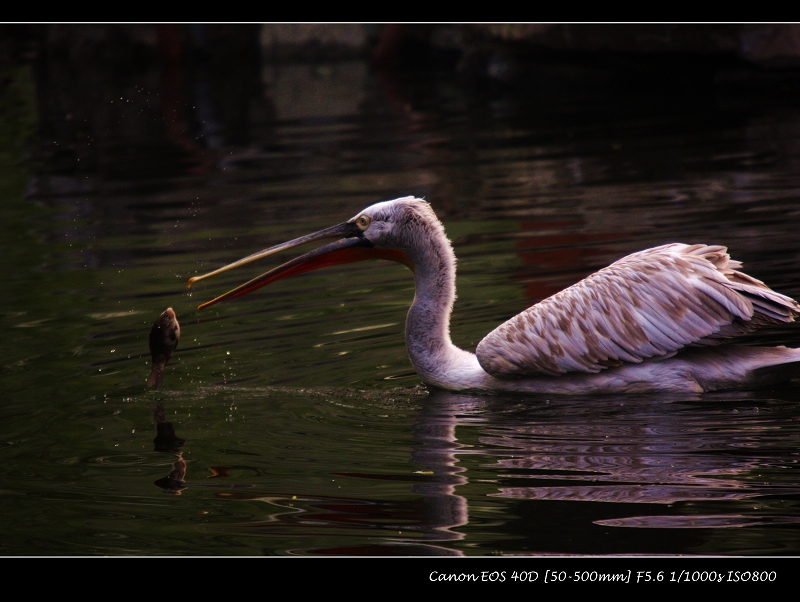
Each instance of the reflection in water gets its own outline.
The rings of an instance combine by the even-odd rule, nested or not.
[[[767,525],[795,525],[800,524],[800,516],[778,516],[774,517],[755,514],[749,516],[732,514],[728,515],[722,513],[709,515],[667,516],[637,516],[618,519],[598,520],[595,524],[616,527],[658,528],[673,529],[728,528],[737,527],[749,527]]]
[[[428,522],[436,534],[446,540],[464,538],[457,529],[469,522],[467,499],[457,493],[457,487],[468,483],[464,468],[458,466],[457,452],[464,447],[456,439],[456,428],[459,415],[469,411],[473,407],[483,405],[480,399],[437,391],[426,402],[412,430],[416,444],[411,455],[411,463],[425,467],[422,473],[431,475],[425,482],[412,485],[412,492],[423,496]]]
[[[643,511],[642,505],[656,505],[654,515],[636,514],[593,521],[602,526],[664,528],[735,527],[748,525],[793,524],[799,520],[788,508],[766,504],[746,501],[767,496],[800,494],[800,480],[797,476],[797,451],[787,453],[786,444],[798,436],[798,426],[791,406],[767,399],[721,402],[622,397],[617,398],[526,400],[507,398],[471,398],[439,392],[433,396],[438,407],[452,407],[452,424],[479,425],[479,447],[469,449],[469,454],[495,460],[492,464],[482,464],[481,472],[491,471],[499,489],[488,496],[509,499],[556,502],[586,502],[612,504],[622,513]],[[484,410],[466,421],[460,409],[468,400]],[[719,514],[703,514],[700,509],[711,504],[719,508]],[[674,509],[674,516],[663,516],[663,504]],[[460,476],[462,483],[473,477],[470,470]],[[451,445],[452,457],[464,452]],[[529,486],[524,482],[535,481],[542,485]]]
[[[350,497],[322,497],[301,491],[290,496],[276,493],[231,491],[241,487],[261,489],[264,485],[255,483],[231,485],[193,484],[193,487],[223,489],[214,494],[217,499],[233,501],[263,501],[278,509],[259,521],[232,529],[254,535],[267,535],[286,527],[292,528],[352,530],[358,531],[380,529],[386,532],[382,542],[375,546],[316,548],[311,553],[340,555],[348,554],[461,555],[460,550],[443,547],[441,543],[463,539],[464,534],[457,529],[469,523],[467,500],[455,490],[468,482],[458,464],[457,453],[464,447],[456,441],[455,430],[460,418],[479,413],[485,402],[480,398],[438,392],[423,407],[412,430],[415,443],[410,459],[415,468],[413,476],[399,479],[410,483],[410,491],[420,497],[410,501],[375,501]],[[168,475],[156,481],[156,485],[169,494],[179,495],[189,486],[186,482],[186,464],[181,449],[186,441],[177,436],[173,424],[167,420],[163,401],[158,401],[152,409],[157,430],[153,451],[172,454],[176,458]],[[211,466],[209,478],[230,478],[228,470],[248,468],[244,466]],[[387,475],[341,472],[334,476],[366,479],[393,480]]]
[[[180,448],[185,444],[185,440],[176,435],[173,424],[166,420],[165,410],[162,402],[158,401],[155,406],[150,409],[153,411],[157,432],[154,442],[154,451],[173,454],[176,458],[168,475],[156,481],[155,484],[166,492],[175,495],[180,495],[183,490],[187,488],[185,481],[186,471],[186,463]]]
[[[457,508],[450,525],[466,525],[466,500],[455,494],[457,486],[467,483],[469,472],[455,467],[459,453],[495,458],[494,465],[486,465],[502,485],[491,496],[519,499],[673,505],[677,502],[734,501],[771,495],[796,495],[800,490],[800,482],[784,469],[796,469],[797,457],[784,457],[786,442],[798,435],[792,409],[767,402],[767,408],[756,406],[739,409],[737,405],[655,399],[617,398],[525,400],[503,397],[481,397],[437,391],[432,394],[414,428],[415,438],[422,443],[412,454],[412,462],[429,465],[436,476],[436,483],[415,488],[415,492],[460,500],[449,505]],[[465,447],[456,440],[457,425],[480,428],[480,446]],[[617,519],[616,525],[636,526],[638,521]],[[543,482],[543,486],[523,486],[525,479]],[[776,471],[782,471],[780,482],[774,481]],[[779,522],[797,517],[772,517]],[[703,519],[692,517],[695,525]]]
[[[219,450],[228,455],[253,456],[252,461],[209,467],[210,475],[191,486],[223,503],[265,503],[246,521],[206,527],[216,532],[260,538],[309,537],[319,540],[316,546],[294,548],[291,553],[329,555],[460,555],[470,551],[471,536],[477,528],[486,536],[493,532],[491,547],[477,548],[483,552],[505,553],[506,540],[515,542],[508,552],[576,553],[590,545],[599,553],[670,551],[661,540],[645,535],[655,529],[668,529],[678,551],[690,541],[677,536],[707,530],[720,545],[739,546],[735,538],[728,543],[721,533],[742,528],[794,528],[800,521],[793,509],[779,500],[799,494],[798,453],[790,444],[800,436],[793,403],[747,394],[682,399],[632,396],[582,398],[482,396],[433,389],[413,412],[407,469],[398,473],[348,469],[350,462],[343,458],[331,463],[330,482],[364,483],[364,487],[349,485],[338,495],[322,495],[296,477],[267,476],[258,466],[260,455],[241,450]],[[155,484],[173,495],[186,490],[186,465],[181,450],[185,442],[167,419],[162,401],[152,408],[157,429],[154,451],[175,455],[171,472]],[[571,528],[583,534],[578,545],[547,524],[568,503]],[[607,530],[644,531],[636,547],[616,547]],[[347,488],[367,492],[371,485],[396,487],[398,495],[377,498],[345,493]],[[276,459],[281,474],[290,468]],[[333,392],[320,390],[319,395],[329,399]],[[262,395],[255,395],[259,403],[270,403]],[[306,461],[319,461],[315,451]],[[243,510],[226,511],[244,517]],[[247,396],[247,389],[230,389]]]
[[[415,500],[372,500],[355,496],[329,497],[299,492],[292,496],[257,491],[264,486],[254,482],[252,492],[217,492],[219,499],[244,501],[261,500],[275,508],[268,517],[234,527],[232,531],[257,536],[275,536],[285,530],[352,537],[366,530],[379,537],[380,544],[319,546],[301,553],[330,554],[463,554],[469,549],[460,547],[477,528],[485,535],[487,523],[496,531],[493,550],[502,553],[504,537],[517,542],[509,551],[523,549],[552,553],[572,553],[591,547],[601,553],[618,553],[632,548],[617,547],[607,529],[670,529],[676,550],[688,542],[675,536],[676,531],[706,529],[724,541],[720,530],[742,527],[792,527],[800,520],[791,508],[770,499],[800,494],[796,450],[787,450],[787,442],[798,439],[798,426],[791,403],[745,395],[683,399],[632,396],[581,398],[557,398],[468,395],[435,390],[424,399],[414,418],[408,476],[352,471],[332,473],[334,477],[406,484]],[[567,536],[548,528],[548,517],[557,516],[562,504],[575,503],[569,512],[571,524],[585,536],[573,545]],[[644,552],[665,551],[664,543],[643,534],[635,549]]]
[[[468,523],[467,500],[456,492],[456,488],[467,483],[455,455],[462,446],[455,440],[455,430],[459,417],[482,406],[480,399],[447,395],[443,398],[434,396],[423,407],[412,430],[415,443],[410,459],[414,468],[411,475],[392,475],[357,472],[332,472],[333,477],[407,483],[415,497],[410,500],[375,500],[359,497],[325,496],[303,491],[301,483],[292,495],[264,490],[268,483],[257,481],[227,485],[193,482],[192,487],[217,489],[215,499],[236,502],[260,501],[268,504],[272,510],[253,521],[227,528],[225,532],[242,533],[252,536],[275,536],[285,532],[300,532],[308,536],[334,530],[341,538],[369,532],[372,540],[380,533],[377,544],[352,546],[346,545],[319,547],[301,552],[325,555],[461,555],[463,551],[443,545],[465,537],[458,529]],[[185,441],[176,436],[171,423],[165,421],[163,405],[159,402],[154,410],[157,427],[156,450],[174,454],[178,457],[169,475],[155,483],[172,494],[185,490],[185,463],[179,450]],[[240,466],[210,466],[208,479],[230,478],[230,470],[253,472],[253,467]],[[241,488],[255,489],[245,493]]]

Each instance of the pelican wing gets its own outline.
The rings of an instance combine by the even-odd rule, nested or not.
[[[792,299],[773,291],[762,282],[736,270],[742,264],[730,258],[725,247],[674,243],[631,254],[568,288],[544,300],[504,323],[486,336],[477,347],[476,354],[483,369],[496,377],[507,378],[535,375],[555,375],[571,372],[596,373],[606,368],[628,362],[638,363],[648,358],[671,356],[687,345],[713,345],[768,324],[791,322],[800,314],[800,305]]]

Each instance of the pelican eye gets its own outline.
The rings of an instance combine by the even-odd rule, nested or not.
[[[357,218],[355,222],[358,228],[362,231],[366,230],[369,226],[371,222],[371,218],[365,215],[362,215]]]

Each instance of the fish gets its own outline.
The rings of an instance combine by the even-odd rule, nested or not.
[[[151,372],[147,382],[147,388],[154,387],[160,389],[163,378],[164,370],[177,346],[180,338],[180,326],[174,311],[171,307],[166,309],[152,326],[149,336],[149,346],[152,360],[151,365]]]

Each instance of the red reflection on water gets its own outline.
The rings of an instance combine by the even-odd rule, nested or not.
[[[538,271],[544,273],[527,284],[525,293],[528,298],[538,301],[548,297],[575,283],[574,273],[581,273],[585,276],[603,267],[603,259],[615,253],[608,245],[598,245],[597,243],[620,241],[628,236],[628,232],[598,232],[592,233],[574,230],[585,227],[584,220],[532,220],[520,222],[520,230],[534,232],[538,230],[556,231],[556,233],[533,235],[519,241],[516,246],[518,255],[527,269],[523,272],[526,279],[531,277],[531,267],[534,274]],[[568,268],[570,272],[563,274],[564,268]]]

